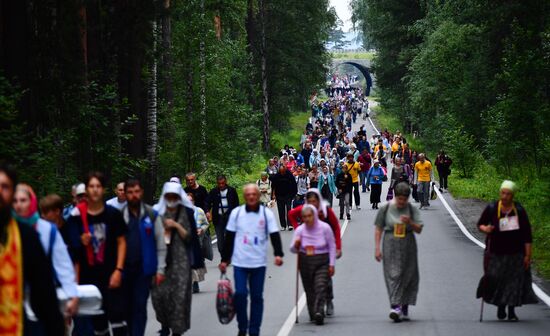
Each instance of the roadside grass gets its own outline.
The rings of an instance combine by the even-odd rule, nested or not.
[[[537,176],[530,167],[520,167],[509,176],[504,175],[486,161],[481,160],[473,165],[474,172],[472,178],[464,178],[452,173],[449,179],[449,189],[454,198],[477,199],[488,202],[498,199],[498,190],[503,180],[510,179],[516,182],[519,190],[515,199],[527,210],[533,232],[533,263],[537,273],[545,279],[550,279],[550,213],[548,209],[550,209],[550,171],[547,167],[541,176]],[[387,129],[391,131],[402,130],[403,126],[398,119],[389,112],[378,106],[374,107],[376,122],[382,130]],[[425,151],[431,159],[435,159],[436,151],[426,147],[419,138],[414,139],[411,134],[403,133],[413,150]]]
[[[371,61],[374,59],[375,53],[373,52],[368,52],[364,51],[366,52],[333,52],[332,54],[332,58],[335,59],[365,59]]]
[[[249,183],[255,183],[260,177],[261,172],[265,170],[269,159],[275,155],[278,155],[280,150],[287,144],[296,148],[298,148],[301,136],[310,116],[310,112],[294,112],[290,118],[288,132],[273,132],[271,141],[272,145],[272,153],[265,154],[259,149],[257,154],[252,157],[246,167],[240,170],[230,177],[230,182],[237,190],[241,203],[243,203],[242,187]]]

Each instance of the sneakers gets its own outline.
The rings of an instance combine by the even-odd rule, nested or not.
[[[199,283],[197,282],[193,282],[192,288],[192,292],[195,294],[200,292]]]
[[[345,219],[344,218],[343,214],[341,214],[339,218],[341,220]]]
[[[286,231],[287,228],[286,227],[282,227],[281,230],[282,231]]]
[[[358,204],[356,207],[357,210],[361,210],[361,208]]]
[[[326,307],[326,314],[327,316],[331,316],[334,315],[334,305],[332,301],[328,301]]]
[[[393,321],[397,323],[397,322],[401,322],[402,318],[402,313],[401,309],[397,307],[391,310],[389,316]]]
[[[293,226],[289,226],[288,229],[288,231],[293,231]]]
[[[351,215],[349,214],[347,214],[347,220],[351,220]]]

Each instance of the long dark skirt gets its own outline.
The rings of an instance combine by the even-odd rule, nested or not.
[[[382,184],[371,184],[370,203],[372,204],[376,204],[381,202],[380,197],[381,199],[382,188]]]
[[[320,313],[324,315],[324,310],[326,302],[328,286],[330,277],[328,273],[329,263],[329,254],[323,254],[311,256],[300,254],[299,256],[300,274],[302,279],[302,283],[306,294],[308,310],[310,317],[313,318],[316,313]]]
[[[385,280],[391,305],[415,305],[419,288],[419,272],[418,268],[416,239],[413,233],[409,233],[403,238],[397,238],[393,236],[393,232],[385,232],[383,240],[383,267]]]
[[[482,296],[487,303],[499,306],[521,306],[524,304],[533,304],[539,302],[532,288],[532,277],[530,269],[525,271],[523,262],[524,256],[523,252],[518,254],[508,255],[489,254],[486,273],[480,282],[478,290],[478,297]]]

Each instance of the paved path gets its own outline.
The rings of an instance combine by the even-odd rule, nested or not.
[[[468,336],[497,335],[501,336],[536,335],[546,336],[550,335],[550,309],[543,304],[527,306],[517,309],[520,323],[496,322],[496,308],[486,305],[486,322],[478,323],[480,302],[474,298],[477,283],[482,274],[482,250],[467,239],[460,231],[439,200],[433,201],[430,209],[421,212],[425,225],[423,233],[417,237],[419,253],[420,289],[417,306],[411,308],[412,321],[395,324],[388,319],[389,304],[382,273],[382,266],[374,260],[374,217],[376,212],[370,209],[367,193],[362,195],[362,210],[354,210],[343,239],[343,257],[337,262],[334,282],[336,315],[326,320],[326,325],[319,327],[308,322],[305,309],[300,316],[301,323],[292,326],[289,335],[422,335]],[[284,267],[278,268],[271,264],[268,268],[265,289],[265,308],[262,335],[277,336],[292,311],[294,303],[294,288],[296,267],[295,256],[287,252]],[[237,335],[236,321],[228,326],[222,326],[217,320],[215,305],[216,282],[219,276],[216,266],[219,260],[208,263],[207,280],[201,284],[202,292],[193,296],[192,327],[187,335]],[[154,311],[150,309],[147,335],[154,335],[159,326],[154,317]],[[282,232],[283,244],[288,252],[292,232]],[[369,138],[374,130],[369,122],[365,122]],[[356,129],[364,122],[358,119]],[[383,193],[385,199],[387,187],[386,182]]]

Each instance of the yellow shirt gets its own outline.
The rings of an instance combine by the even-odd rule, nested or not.
[[[384,151],[382,152],[387,152],[387,150],[386,146],[382,145],[383,146],[379,145],[376,145],[374,149],[375,152],[377,152],[381,149]]]
[[[351,175],[353,184],[354,183],[359,182],[359,173],[361,169],[360,165],[357,161],[352,164],[348,162],[346,162],[346,164],[348,168],[348,173]]]
[[[394,152],[394,153],[398,151],[399,149],[400,144],[399,144],[396,142],[395,141],[392,145],[392,152]]]
[[[415,170],[417,174],[418,178],[418,182],[431,182],[431,178],[432,164],[428,161],[427,160],[423,163],[419,161],[415,163]]]

